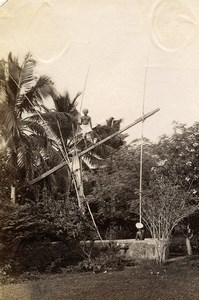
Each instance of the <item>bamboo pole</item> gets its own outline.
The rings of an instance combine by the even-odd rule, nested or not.
[[[156,113],[161,109],[158,108],[144,115],[136,120],[132,123],[125,127],[119,131],[116,132],[102,140],[93,145],[88,148],[84,150],[80,153],[78,154],[79,156],[80,157],[97,147],[102,144],[114,137],[122,133],[128,129],[134,126],[140,122],[142,122],[151,116]]]
[[[145,72],[144,87],[143,99],[142,108],[142,118],[141,135],[141,139],[140,156],[140,176],[139,193],[139,222],[142,223],[142,189],[143,165],[143,156],[144,138],[144,111],[145,107],[146,89],[147,77],[148,71],[148,67],[147,69],[148,63],[148,56],[147,59],[146,68]]]
[[[43,174],[34,179],[30,181],[29,181],[28,185],[32,185],[36,183],[50,175],[60,169],[69,164],[65,161],[63,162],[49,170]]]
[[[96,223],[93,215],[88,202],[86,200],[86,204],[91,217],[93,223],[99,238],[103,246],[103,243],[104,245],[103,240],[101,236]]]

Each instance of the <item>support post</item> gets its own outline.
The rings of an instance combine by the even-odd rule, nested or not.
[[[82,208],[83,206],[84,198],[83,181],[82,177],[81,162],[80,158],[76,155],[75,155],[72,160],[72,170],[74,177],[73,175],[73,180],[75,180],[76,193],[77,195],[78,200],[78,204],[79,208]]]

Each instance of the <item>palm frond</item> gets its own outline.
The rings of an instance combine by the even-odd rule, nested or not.
[[[8,60],[10,61],[20,68],[18,58],[14,56],[13,56],[12,52],[9,52],[8,56]]]
[[[91,170],[93,169],[97,169],[102,163],[102,161],[104,161],[102,158],[94,153],[89,153],[85,154],[82,158],[83,163],[85,164],[87,169]]]
[[[21,143],[18,149],[17,158],[17,164],[19,168],[20,169],[25,168],[26,170],[30,169],[31,163],[30,163],[32,159],[32,154],[31,156],[32,152],[31,150],[26,144],[22,143]]]
[[[97,125],[94,129],[93,127],[93,132],[95,136],[98,140],[101,140],[119,131],[122,120],[122,119],[117,120],[112,117],[106,120],[107,124],[105,125]],[[115,149],[117,149],[123,145],[124,145],[124,143],[125,135],[117,135],[105,143],[106,145],[111,147]]]
[[[37,156],[42,156],[44,160],[45,159],[48,157],[48,150],[50,146],[50,142],[49,139],[45,138],[41,135],[35,134],[30,134],[32,135],[28,136],[29,140],[29,144],[30,143],[33,150],[33,155],[35,155],[35,160]]]
[[[8,73],[9,78],[8,81],[8,85],[10,89],[15,96],[18,94],[19,90],[18,83],[19,85],[19,79],[21,71],[21,69],[18,62],[17,58],[13,57],[11,51],[8,56]]]
[[[23,130],[30,129],[31,131],[31,132],[43,137],[43,138],[47,138],[47,135],[45,127],[43,126],[39,123],[34,121],[29,118],[25,118],[27,119],[22,120],[22,124]]]
[[[78,92],[74,98],[71,103],[71,108],[76,108],[77,104],[76,101],[78,97],[83,93],[79,92]]]
[[[41,136],[39,136],[35,134],[28,136],[24,134],[21,137],[21,141],[20,145],[17,150],[17,164],[21,174],[27,178],[25,179],[31,180],[37,172],[39,167],[41,170],[41,165],[43,170],[44,171],[45,171],[49,168],[45,169],[46,161],[48,159],[49,143],[47,146],[45,139]]]
[[[18,109],[22,112],[25,112],[23,111],[34,113],[36,108],[36,107],[40,107],[40,105],[46,97],[51,96],[55,94],[55,90],[52,85],[52,82],[50,78],[44,75],[45,76],[40,76],[38,80],[35,82],[36,79],[32,81],[32,86],[28,89],[27,93],[23,94],[20,95],[20,100],[18,105]]]
[[[40,104],[40,106],[41,110],[42,110],[47,113],[50,113],[52,110],[48,108],[43,104]]]
[[[21,69],[19,80],[20,93],[21,95],[26,94],[30,90],[33,85],[36,78],[35,79],[34,71],[36,63],[36,61],[35,61],[30,53],[28,53],[25,58],[22,66]]]
[[[26,107],[30,107],[31,105],[31,99],[27,99],[27,98],[25,95],[30,91],[32,87],[35,83],[36,78],[34,74],[34,70],[36,62],[35,61],[30,54],[27,54],[22,65],[18,82],[15,82],[15,83],[18,87],[18,92],[16,95],[16,107],[19,111],[21,113],[25,110],[24,105],[24,101],[26,102],[26,106],[28,102],[28,106]]]
[[[16,103],[16,97],[15,90],[12,89],[12,86],[10,86],[10,80],[6,82],[5,83],[5,88],[7,96],[7,101],[10,106],[15,107]]]
[[[52,167],[57,165],[62,162],[63,158],[63,157],[59,151],[55,150],[55,148],[53,146],[49,145],[47,153],[48,157],[48,165]]]
[[[74,99],[71,101],[69,93],[66,91],[64,95],[58,95],[58,96],[54,98],[54,102],[56,110],[60,112],[62,112],[71,113],[71,112],[76,110],[77,103],[76,102],[77,98],[82,94],[78,92]]]
[[[52,98],[56,96],[57,93],[54,87],[53,86],[54,84],[52,80],[49,76],[43,75],[39,77],[37,82],[35,86],[35,90],[37,98],[40,99],[45,98],[51,96]]]
[[[6,90],[4,84],[1,84],[1,81],[0,84],[0,105],[6,101],[7,101],[7,95]],[[0,108],[1,110],[1,106]]]
[[[119,131],[122,120],[123,119],[119,119],[117,120],[113,117],[111,117],[105,121],[107,122],[106,126],[107,126],[115,130],[115,131]]]
[[[82,159],[83,165],[83,169],[85,169],[85,168],[90,170],[98,168],[97,167],[97,165],[96,165],[91,157],[85,157],[85,155]]]
[[[60,128],[65,142],[68,138],[72,138],[73,133],[72,129],[75,122],[74,118],[69,114],[68,113],[53,111],[48,112],[50,113],[41,113],[41,117],[37,114],[31,115],[28,119],[32,121],[41,122],[39,123],[43,122],[40,117],[45,121],[45,124],[43,124],[47,131],[50,137],[53,134],[56,138],[60,140],[61,136],[60,135]]]
[[[0,60],[0,86],[2,82],[5,82],[6,78],[6,64],[5,60],[1,59],[3,60]]]
[[[104,159],[111,155],[114,151],[114,148],[106,144],[103,144],[101,145],[92,151],[91,152]]]
[[[68,188],[69,188],[70,184],[70,176],[69,169],[67,166],[62,169],[57,171],[53,174],[49,176],[46,180],[48,187],[54,191],[58,189],[61,193],[65,193]],[[41,162],[41,167],[44,167],[42,171],[46,171],[57,165],[63,161],[63,158],[60,152],[61,151],[56,151],[54,147],[50,145],[49,145],[47,153],[47,160],[46,158],[42,161]]]
[[[10,106],[7,102],[3,102],[0,106],[0,129],[3,134],[5,139],[7,140],[14,135],[19,136],[20,120],[18,119],[16,114],[12,106]]]
[[[70,102],[70,97],[68,92],[64,92],[66,93],[63,95],[59,95],[53,99],[54,101],[55,107],[58,112],[67,112],[71,111],[69,109],[70,104],[71,100]]]

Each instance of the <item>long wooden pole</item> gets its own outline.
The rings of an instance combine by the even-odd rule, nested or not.
[[[38,177],[30,181],[29,181],[28,185],[32,185],[36,183],[50,175],[60,169],[69,164],[65,161],[63,162],[49,170],[44,173]]]
[[[116,132],[111,135],[100,141],[88,148],[79,153],[78,156],[81,157],[90,151],[94,149],[99,146],[105,142],[118,135],[122,133],[132,127],[155,114],[156,113],[161,109],[158,108],[150,112],[139,118],[129,125],[125,127],[119,131]],[[36,183],[50,175],[60,169],[69,164],[65,161],[55,167],[51,169],[43,174],[36,178],[31,181],[29,181],[28,185],[32,185]]]
[[[128,129],[134,126],[140,122],[142,122],[151,116],[156,113],[161,109],[158,108],[146,114],[139,118],[129,125],[107,137],[93,145],[88,148],[84,150],[80,153],[78,154],[79,156],[80,157],[84,155],[95,148],[109,140],[117,135],[122,133]]]

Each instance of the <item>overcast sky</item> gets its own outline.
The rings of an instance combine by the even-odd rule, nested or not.
[[[19,0],[10,0],[0,8],[0,56],[6,58],[9,51],[20,57],[30,51],[39,62],[37,71],[51,76],[60,92],[68,90],[72,97],[79,91],[83,90],[89,65],[90,67],[82,106],[88,108],[94,125],[111,116],[124,119],[123,126],[132,122],[141,115],[143,98],[145,73],[147,67],[147,76],[145,94],[145,112],[149,112],[155,108],[159,107],[161,111],[145,122],[145,136],[154,140],[161,134],[170,133],[172,120],[179,121],[190,125],[199,120],[199,32],[198,28],[199,14],[199,0],[93,0]],[[140,125],[128,131],[132,139],[140,135]]]

